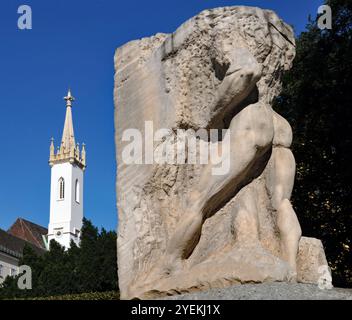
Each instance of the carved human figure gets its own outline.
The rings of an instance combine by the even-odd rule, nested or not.
[[[199,237],[204,220],[210,217],[224,203],[236,195],[245,182],[256,177],[255,167],[266,158],[269,160],[266,178],[268,182],[267,186],[270,196],[273,209],[277,212],[277,225],[280,232],[282,258],[288,262],[292,270],[294,279],[296,272],[296,259],[301,230],[298,220],[289,200],[292,192],[295,174],[295,161],[290,148],[292,140],[292,133],[291,128],[287,121],[275,112],[272,108],[263,98],[252,104],[250,100],[258,96],[256,85],[262,75],[262,69],[248,49],[242,47],[234,49],[223,47],[222,52],[228,57],[229,67],[217,93],[218,105],[228,105],[235,113],[224,140],[230,142],[230,148],[222,148],[223,158],[229,158],[230,170],[225,175],[212,175],[213,163],[204,166],[198,183],[190,190],[186,203],[186,208],[181,209],[184,213],[169,242],[165,258],[164,271],[169,274],[191,255]],[[247,197],[243,205],[243,210],[259,225],[258,214],[255,204],[256,197]],[[244,104],[245,99],[250,102]]]
[[[127,43],[115,51],[115,136],[117,155],[117,200],[119,218],[118,237],[118,255],[119,287],[123,298],[146,298],[223,287],[240,283],[296,280],[302,282],[316,283],[320,275],[317,267],[327,264],[322,244],[319,240],[301,237],[301,229],[290,201],[295,175],[295,160],[291,151],[292,131],[287,121],[272,109],[273,101],[280,94],[282,74],[291,68],[295,54],[294,31],[271,10],[241,6],[206,10],[182,24],[173,34],[161,34]],[[209,142],[209,164],[178,163],[125,163],[123,154],[128,141],[124,140],[124,132],[133,128],[141,139],[148,123],[152,122],[154,131],[165,130],[166,136],[147,146],[152,139],[149,134],[145,134],[145,148],[161,158],[175,159],[174,147],[178,148],[179,129],[192,131],[185,134],[187,140],[180,153],[186,160],[195,155],[204,160],[201,148]],[[195,131],[210,132],[211,129],[230,129],[217,139],[212,135],[209,140],[199,134],[195,143]],[[195,152],[185,153],[191,144],[201,147]]]

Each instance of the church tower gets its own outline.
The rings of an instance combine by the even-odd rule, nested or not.
[[[81,151],[79,145],[75,143],[72,115],[72,103],[74,99],[69,89],[67,96],[64,98],[66,101],[66,114],[61,143],[55,152],[54,142],[53,137],[51,140],[49,164],[51,168],[51,184],[50,207],[50,218],[48,230],[48,242],[54,239],[67,249],[70,245],[71,239],[79,246],[80,233],[83,217],[83,183],[84,173],[86,166],[86,160],[85,145],[83,145]]]

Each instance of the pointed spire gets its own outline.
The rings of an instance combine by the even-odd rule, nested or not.
[[[80,148],[78,142],[76,145],[75,141],[73,125],[72,114],[72,103],[75,99],[72,95],[70,88],[67,94],[64,98],[66,101],[66,113],[64,127],[62,136],[61,143],[57,148],[57,151],[55,155],[54,139],[51,140],[50,149],[50,154],[49,163],[51,167],[56,163],[61,163],[66,161],[77,164],[84,170],[86,165],[85,159],[86,159],[85,151],[83,145],[81,157],[80,154]]]
[[[86,156],[85,143],[83,143],[82,146],[81,157],[81,161],[84,167],[86,166]]]
[[[52,166],[53,164],[54,159],[55,161],[55,151],[54,142],[54,138],[51,138],[50,149],[49,165]]]
[[[54,142],[54,138],[51,138],[50,151],[50,158],[54,156],[55,154]]]
[[[64,128],[62,138],[62,145],[65,151],[66,152],[71,153],[71,149],[75,149],[75,141],[73,125],[72,114],[72,102],[75,100],[71,93],[71,92],[70,88],[66,97],[63,98],[66,100],[66,114]]]

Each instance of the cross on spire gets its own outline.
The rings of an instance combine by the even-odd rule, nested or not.
[[[76,99],[72,96],[71,91],[69,87],[68,91],[67,96],[64,97],[64,100],[66,100],[66,105],[67,107],[71,107],[72,106],[72,102]]]

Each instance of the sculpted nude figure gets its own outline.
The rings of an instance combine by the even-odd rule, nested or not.
[[[115,51],[115,134],[117,162],[118,255],[119,286],[122,298],[150,298],[226,287],[241,283],[289,282],[319,283],[321,266],[328,267],[322,243],[318,240],[301,236],[301,229],[290,201],[295,175],[295,160],[291,151],[292,131],[287,121],[272,109],[273,101],[280,93],[283,73],[290,69],[296,52],[294,33],[291,27],[279,18],[275,12],[254,7],[236,6],[206,10],[185,22],[173,34],[161,34],[129,42]],[[182,163],[125,163],[123,155],[127,144],[123,137],[127,129],[136,129],[141,139],[146,131],[146,121],[152,121],[154,129],[166,129],[167,136],[149,149],[155,154],[162,150],[162,158],[174,159],[178,141],[182,143]],[[209,164],[203,165],[202,147],[207,147]],[[230,129],[217,139],[210,130]],[[201,164],[194,164],[189,158],[199,156]],[[183,139],[178,136],[179,129],[187,132]],[[209,141],[200,132],[210,132]],[[154,138],[145,134],[145,144]],[[199,145],[199,150],[189,150],[191,145]]]
[[[268,166],[266,173],[267,186],[273,208],[277,215],[277,225],[280,232],[281,250],[282,259],[288,261],[294,276],[296,272],[296,259],[301,230],[298,220],[289,200],[293,187],[295,172],[295,160],[290,149],[292,138],[291,128],[287,121],[275,112],[268,103],[262,100],[243,106],[244,100],[256,95],[256,85],[262,75],[261,67],[251,53],[244,47],[229,50],[225,47],[221,48],[229,61],[230,66],[217,93],[217,104],[222,106],[226,105],[234,111],[235,115],[230,124],[227,138],[230,143],[230,149],[223,147],[224,157],[229,157],[230,169],[227,174],[218,176],[212,175],[212,164],[205,165],[199,180],[191,190],[186,201],[186,208],[182,208],[184,213],[173,235],[168,243],[165,260],[163,264],[164,272],[171,273],[174,268],[178,268],[192,253],[199,238],[204,221],[217,211],[216,210],[233,197],[250,178],[255,178],[255,168],[266,159]],[[258,214],[255,203],[255,197],[245,197],[243,210],[259,225]]]

